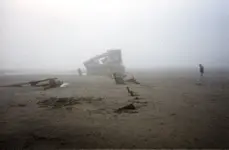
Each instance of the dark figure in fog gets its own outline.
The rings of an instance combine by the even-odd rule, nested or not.
[[[200,74],[202,77],[204,73],[204,66],[201,64],[199,64],[199,68]]]
[[[78,68],[78,72],[79,76],[82,76],[82,72],[80,68]]]

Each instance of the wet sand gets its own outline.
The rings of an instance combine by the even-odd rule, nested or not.
[[[196,85],[199,76],[198,72],[192,71],[170,71],[162,70],[160,71],[138,71],[134,73],[136,78],[141,84],[116,85],[113,80],[107,77],[100,77],[86,76],[80,77],[76,75],[22,75],[0,76],[0,81],[1,85],[51,77],[56,77],[69,83],[69,86],[64,88],[57,88],[44,91],[40,88],[32,88],[28,87],[18,88],[0,88],[0,149],[8,148],[31,149],[98,148],[229,148],[229,73],[225,71],[210,71],[205,74],[202,85]],[[82,100],[76,104],[63,107],[54,108],[48,107],[41,107],[36,103],[50,98],[51,97],[89,97],[98,98],[101,100]],[[117,109],[133,102],[137,109],[133,112],[125,112],[119,113],[113,112]],[[128,86],[139,95],[137,100],[133,97],[129,96],[125,87]]]

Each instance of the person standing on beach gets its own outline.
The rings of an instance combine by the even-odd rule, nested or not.
[[[199,85],[203,85],[202,84],[203,80],[202,82],[203,78],[204,70],[204,66],[201,64],[199,64],[199,69],[200,75],[197,83],[195,84]]]
[[[201,77],[203,76],[204,72],[204,66],[201,64],[199,64],[199,69]]]

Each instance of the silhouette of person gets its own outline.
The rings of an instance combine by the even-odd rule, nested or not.
[[[202,77],[204,73],[204,66],[201,64],[199,64],[199,68],[200,74]]]

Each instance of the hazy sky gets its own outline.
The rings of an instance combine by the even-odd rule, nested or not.
[[[104,52],[108,49],[118,48],[122,49],[124,63],[126,67],[133,68],[163,66],[180,66],[197,65],[199,62],[207,65],[229,65],[229,0],[0,0],[0,68],[32,68],[39,69],[43,67],[47,68],[64,69],[74,69],[78,67],[83,67],[82,62],[93,56]]]

